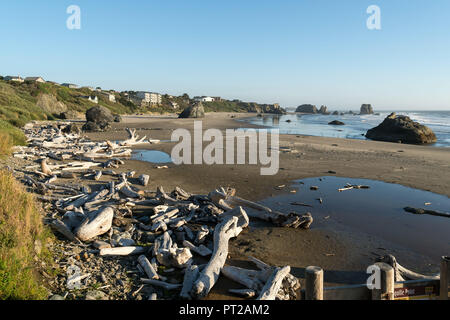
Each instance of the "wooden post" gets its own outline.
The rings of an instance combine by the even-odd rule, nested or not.
[[[449,290],[448,290],[450,283],[450,257],[448,256],[443,256],[441,262],[440,283],[440,299],[443,300],[449,300]]]
[[[374,288],[372,291],[372,300],[394,300],[394,273],[395,275],[394,269],[389,264],[380,262],[375,264],[380,270],[380,289]]]
[[[323,300],[323,270],[319,267],[311,266],[306,268],[305,275],[305,281],[306,279],[305,288],[305,300]]]

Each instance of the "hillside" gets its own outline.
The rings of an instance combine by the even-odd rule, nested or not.
[[[23,135],[18,129],[31,120],[54,120],[60,118],[62,112],[69,112],[82,117],[86,110],[94,106],[99,105],[106,107],[116,114],[155,113],[179,113],[194,102],[187,94],[176,96],[163,95],[161,106],[139,106],[127,99],[127,95],[135,92],[112,92],[117,102],[112,102],[103,95],[88,88],[73,89],[52,83],[25,82],[21,83],[17,82],[0,80],[0,132],[10,136],[14,144],[21,144],[25,142]],[[204,102],[205,112],[228,112],[283,113],[283,109],[276,104],[260,104],[248,102],[222,100],[213,102]],[[98,96],[98,104],[88,100],[86,96]],[[173,104],[177,105],[176,109]]]
[[[0,81],[0,119],[4,120],[15,126],[20,127],[30,120],[52,120],[58,118],[61,113],[67,111],[71,111],[83,113],[89,108],[96,105],[96,104],[81,96],[97,95],[99,99],[99,105],[103,105],[115,113],[119,114],[136,112],[138,108],[133,104],[128,102],[118,94],[116,95],[117,103],[112,102],[86,88],[78,89],[72,89],[49,83],[26,82],[22,83],[12,82]]]

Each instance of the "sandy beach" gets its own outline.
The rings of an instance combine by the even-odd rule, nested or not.
[[[329,176],[370,179],[403,185],[409,187],[429,191],[449,197],[450,165],[450,149],[369,141],[292,135],[280,135],[280,170],[275,176],[260,176],[260,165],[181,165],[167,164],[169,169],[156,169],[154,163],[132,160],[127,161],[121,170],[133,170],[140,174],[150,174],[150,184],[145,188],[153,192],[159,185],[170,191],[178,185],[190,193],[205,194],[220,186],[236,188],[238,196],[255,201],[291,194],[293,181],[313,177]],[[402,264],[418,272],[438,272],[439,261],[436,257],[449,252],[417,252],[395,242],[387,240],[374,234],[368,234],[331,217],[322,217],[315,220],[310,231],[274,227],[265,223],[255,222],[232,243],[230,264],[245,266],[246,256],[254,256],[270,264],[292,266],[294,276],[304,278],[304,268],[314,264],[325,269],[325,285],[364,283],[367,278],[365,270],[378,257],[388,253],[395,255]],[[122,123],[114,124],[112,131],[86,134],[93,140],[123,140],[126,136],[125,127],[136,128],[139,135],[161,140],[159,144],[138,146],[134,149],[160,150],[169,154],[176,143],[170,141],[172,131],[179,128],[193,129],[194,119],[177,119],[171,116],[125,116]],[[248,124],[236,120],[253,115],[247,114],[210,113],[203,119],[203,130],[214,128],[222,130],[236,128],[249,128]],[[221,278],[209,297],[211,299],[234,298],[227,293],[228,288],[237,287],[231,281]],[[410,237],[427,236],[412,226]],[[291,211],[306,212],[309,208],[293,207]],[[272,206],[279,208],[286,204],[274,202]],[[301,192],[296,195],[301,201]]]

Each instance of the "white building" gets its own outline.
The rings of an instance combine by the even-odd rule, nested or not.
[[[98,104],[98,97],[96,96],[81,96],[81,98],[87,99],[91,102],[96,103],[94,104]]]
[[[116,102],[116,98],[115,95],[108,92],[104,92],[102,91],[97,94],[101,95],[105,98],[111,102]]]
[[[143,101],[152,105],[158,105],[162,103],[162,95],[158,93],[149,92],[139,91],[140,92],[136,92],[136,97],[137,97]]]
[[[213,97],[205,96],[200,96],[202,97],[196,96],[198,97],[194,97],[195,102],[196,101],[207,102],[213,102],[217,100]]]
[[[19,76],[7,76],[3,79],[6,81],[9,81],[24,82],[24,79]]]
[[[78,85],[69,83],[64,83],[60,85],[71,89],[78,89],[79,87]]]
[[[26,77],[25,80],[26,81],[34,82],[45,83],[45,80],[41,77]]]

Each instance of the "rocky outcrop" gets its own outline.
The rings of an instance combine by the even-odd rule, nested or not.
[[[328,115],[331,113],[329,112],[328,111],[328,110],[326,106],[322,105],[319,111],[320,114],[324,115]]]
[[[81,132],[81,130],[79,126],[73,123],[68,124],[70,125],[65,126],[62,130],[62,132],[70,134],[80,134]]]
[[[398,142],[410,144],[427,144],[436,142],[437,139],[433,131],[429,128],[417,122],[412,121],[409,117],[392,113],[378,126],[369,130],[366,135],[368,139],[391,142]]]
[[[67,106],[63,103],[57,100],[56,97],[50,94],[41,94],[38,98],[36,105],[42,109],[44,111],[51,114],[59,114],[68,110]]]
[[[335,115],[339,115],[339,112],[337,111],[335,111],[331,114]]]
[[[373,109],[371,105],[372,104],[364,104],[361,106],[360,113],[361,115],[372,114],[374,113]]]
[[[96,106],[91,108],[86,111],[86,121],[89,122],[100,123],[104,122],[108,122],[109,123],[114,121],[114,117],[110,110],[105,107],[101,106]]]
[[[106,122],[97,123],[89,121],[83,125],[82,130],[86,132],[101,132],[106,131],[111,128],[111,127],[110,123]]]
[[[202,102],[197,102],[195,103],[184,110],[179,116],[179,118],[203,118],[205,117],[205,113],[204,108]]]
[[[79,119],[83,117],[81,113],[71,110],[70,110],[60,113],[59,118],[64,120],[75,119]]]
[[[302,113],[317,114],[318,112],[318,111],[315,105],[307,104],[302,104],[304,105],[300,105],[296,110],[296,112]]]
[[[285,114],[287,113],[285,109],[281,108],[279,104],[260,104],[252,102],[250,103],[243,103],[241,104],[245,109],[247,112],[252,113],[265,114],[263,113],[272,114]]]
[[[334,120],[328,123],[330,125],[345,125],[345,123],[337,120]]]
[[[110,110],[102,106],[96,106],[86,111],[86,123],[83,127],[83,131],[91,131],[95,132],[100,131],[104,131],[110,128],[110,123],[114,121],[115,119],[113,115]]]
[[[261,110],[263,113],[278,114],[286,114],[286,110],[282,108],[281,108],[279,104],[263,104],[265,105],[261,105]]]

